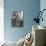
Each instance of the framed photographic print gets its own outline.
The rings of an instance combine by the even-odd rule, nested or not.
[[[24,20],[23,11],[13,11],[13,14],[11,18],[11,23],[12,27],[23,27]]]

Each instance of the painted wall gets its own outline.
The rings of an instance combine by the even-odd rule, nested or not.
[[[43,23],[41,20],[40,25],[41,25],[46,27],[46,10],[43,12],[42,18],[43,16]],[[46,0],[41,0],[40,3],[40,7],[41,11],[44,9],[46,9],[46,4]]]
[[[3,42],[4,40],[4,7],[3,9],[4,5],[4,1],[3,3],[4,0],[0,0],[0,42]]]
[[[30,30],[31,32],[32,25],[32,21],[35,16],[36,18],[36,16],[35,12],[39,11],[40,7],[40,0],[4,0],[5,3],[3,4],[5,5],[4,10],[4,27],[5,29],[4,30],[5,40],[10,41],[17,41],[21,38],[25,36]],[[23,10],[24,14],[24,27],[20,28],[15,28],[17,27],[13,28],[11,26],[11,19],[12,11],[15,11],[13,10],[18,10],[19,11]]]

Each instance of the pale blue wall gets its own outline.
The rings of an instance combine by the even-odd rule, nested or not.
[[[46,10],[43,12],[42,18],[43,16],[43,21],[44,22],[40,21],[40,25],[45,26],[46,28]],[[46,4],[46,0],[41,0],[40,3],[40,10],[43,11],[41,10],[46,9]]]
[[[35,13],[37,10],[38,9],[40,9],[40,0],[5,0],[4,3],[5,1],[4,6],[5,4],[4,15],[5,15],[4,18],[5,22],[4,20],[5,24],[4,22],[5,30],[4,28],[5,35],[4,33],[5,37],[5,40],[12,41],[16,41],[25,36],[25,34],[26,34],[31,30],[32,24],[32,19],[36,16]],[[24,14],[24,27],[20,28],[15,28],[17,27],[13,28],[11,26],[11,17],[12,11],[14,11],[15,10],[21,10],[19,11],[23,10]]]

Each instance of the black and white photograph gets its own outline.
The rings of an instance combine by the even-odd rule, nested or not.
[[[23,27],[23,23],[25,23],[23,21],[24,19],[23,15],[23,11],[13,11],[13,14],[11,18],[11,23],[12,27]]]

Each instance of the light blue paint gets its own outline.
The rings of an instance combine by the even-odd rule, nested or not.
[[[40,21],[40,25],[44,26],[45,28],[46,26],[46,10],[43,12],[42,18],[43,16],[43,21],[44,22]],[[46,9],[46,4],[46,0],[41,0],[40,3],[40,10],[43,11],[41,10]]]
[[[35,11],[36,12],[39,8],[40,10],[40,0],[5,0],[4,3],[5,1],[4,6],[5,4],[4,15],[5,15],[4,18],[5,22],[4,20],[5,24],[4,22],[5,27],[4,31],[5,29],[5,35],[4,33],[5,37],[5,40],[10,41],[17,41],[21,38],[23,37],[31,30],[32,26],[32,21],[34,17],[36,17]],[[16,10],[20,11],[23,10],[24,14],[24,27],[20,28],[15,28],[17,27],[13,28],[11,26],[11,19],[12,11],[14,11],[14,10],[18,11]]]

